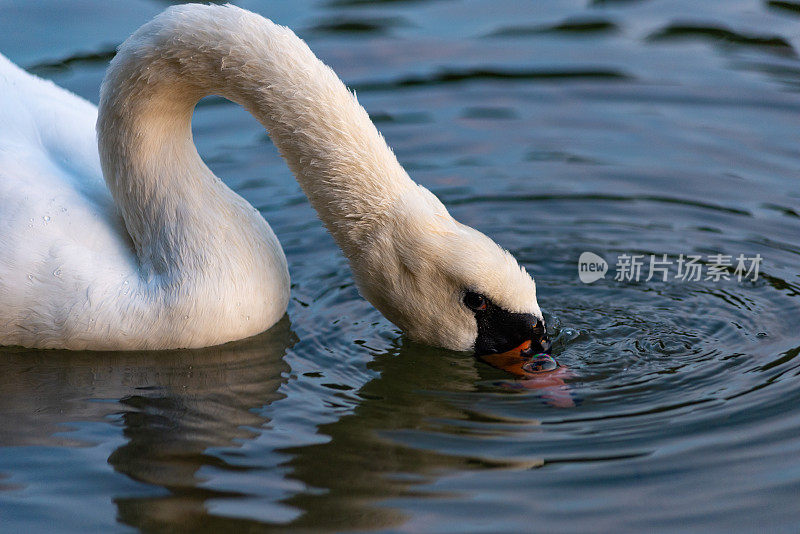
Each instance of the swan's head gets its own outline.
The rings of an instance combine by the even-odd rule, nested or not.
[[[531,352],[546,352],[549,347],[542,313],[537,302],[535,281],[517,262],[512,255],[483,234],[454,220],[436,197],[421,186],[418,191],[405,196],[393,206],[388,224],[363,252],[361,268],[353,267],[362,294],[412,339],[448,349],[488,354],[505,352],[531,341]]]

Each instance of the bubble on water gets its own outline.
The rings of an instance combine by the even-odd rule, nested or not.
[[[531,361],[526,363],[522,366],[522,370],[533,373],[552,371],[558,368],[558,364],[554,358],[547,354],[541,353],[535,355]]]
[[[43,220],[46,224],[47,223],[51,220],[51,217],[47,215],[43,216]]]
[[[27,277],[31,282],[33,280],[33,276],[32,274],[28,274]]]
[[[60,278],[62,275],[62,269],[63,268],[59,267],[57,269],[53,271],[53,275]]]

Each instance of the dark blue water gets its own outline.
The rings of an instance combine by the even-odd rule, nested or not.
[[[201,103],[194,121],[195,140],[209,165],[268,218],[286,250],[294,285],[288,316],[258,338],[208,350],[117,354],[0,350],[0,530],[11,532],[164,531],[246,532],[277,528],[453,532],[738,531],[797,532],[800,527],[800,110],[800,5],[797,1],[717,0],[641,0],[439,1],[289,0],[238,3],[295,29],[353,87],[410,174],[442,198],[457,218],[484,231],[513,252],[536,277],[541,302],[556,338],[554,355],[570,370],[560,378],[525,382],[468,356],[412,344],[357,294],[346,261],[323,229],[261,126],[235,105],[211,98]],[[124,37],[165,7],[167,2],[0,1],[0,51],[23,66],[95,102],[105,66]],[[711,254],[762,256],[758,280],[614,281],[615,264],[619,255],[701,255],[707,269]],[[589,250],[610,262],[608,276],[588,286],[578,279],[577,259]]]

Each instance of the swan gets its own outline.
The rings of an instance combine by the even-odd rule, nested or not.
[[[206,95],[219,95],[245,107],[266,129],[324,224],[348,259],[359,293],[413,340],[453,350],[498,353],[520,346],[543,350],[549,345],[533,279],[507,251],[483,234],[454,220],[439,199],[408,176],[355,97],[290,29],[235,6],[189,4],[170,7],[137,30],[119,48],[104,77],[98,108],[58,86],[28,74],[0,54],[0,345],[81,350],[151,350],[213,346],[259,334],[276,323],[286,313],[290,285],[286,258],[275,235],[261,214],[214,175],[199,157],[192,140],[191,117],[196,103]]]

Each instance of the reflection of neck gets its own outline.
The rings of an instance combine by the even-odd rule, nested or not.
[[[345,384],[359,392],[359,401],[353,412],[319,428],[317,432],[330,438],[321,443],[294,449],[293,458],[286,464],[291,470],[291,477],[299,482],[298,486],[320,488],[320,492],[311,496],[300,494],[284,502],[289,505],[302,509],[305,513],[291,526],[302,529],[313,529],[323,525],[337,524],[351,530],[399,526],[408,519],[404,514],[379,503],[413,492],[415,481],[426,480],[432,473],[451,472],[474,469],[474,455],[442,454],[426,446],[415,447],[414,435],[402,434],[406,430],[430,427],[429,421],[468,421],[476,415],[463,409],[447,394],[429,395],[421,392],[473,391],[479,377],[476,371],[476,361],[459,354],[403,341],[400,347],[375,356],[369,367],[377,376],[365,384],[350,380]],[[396,431],[410,440],[385,439]],[[330,390],[330,400],[333,406],[338,403],[336,390]],[[413,431],[425,441],[424,430]],[[352,451],[371,451],[366,455],[352,454]],[[351,377],[364,376],[353,372],[346,374]],[[398,472],[409,476],[396,477]]]
[[[109,70],[102,90],[98,128],[101,157],[105,177],[122,213],[143,265],[159,272],[207,264],[238,252],[215,244],[232,236],[229,226],[252,233],[256,215],[205,167],[192,143],[191,114],[198,100],[213,93],[241,104],[265,126],[321,218],[347,255],[358,249],[357,238],[386,204],[413,185],[361,106],[332,71],[315,57],[306,45],[290,31],[259,16],[231,6],[174,7],[141,28],[121,48]]]

